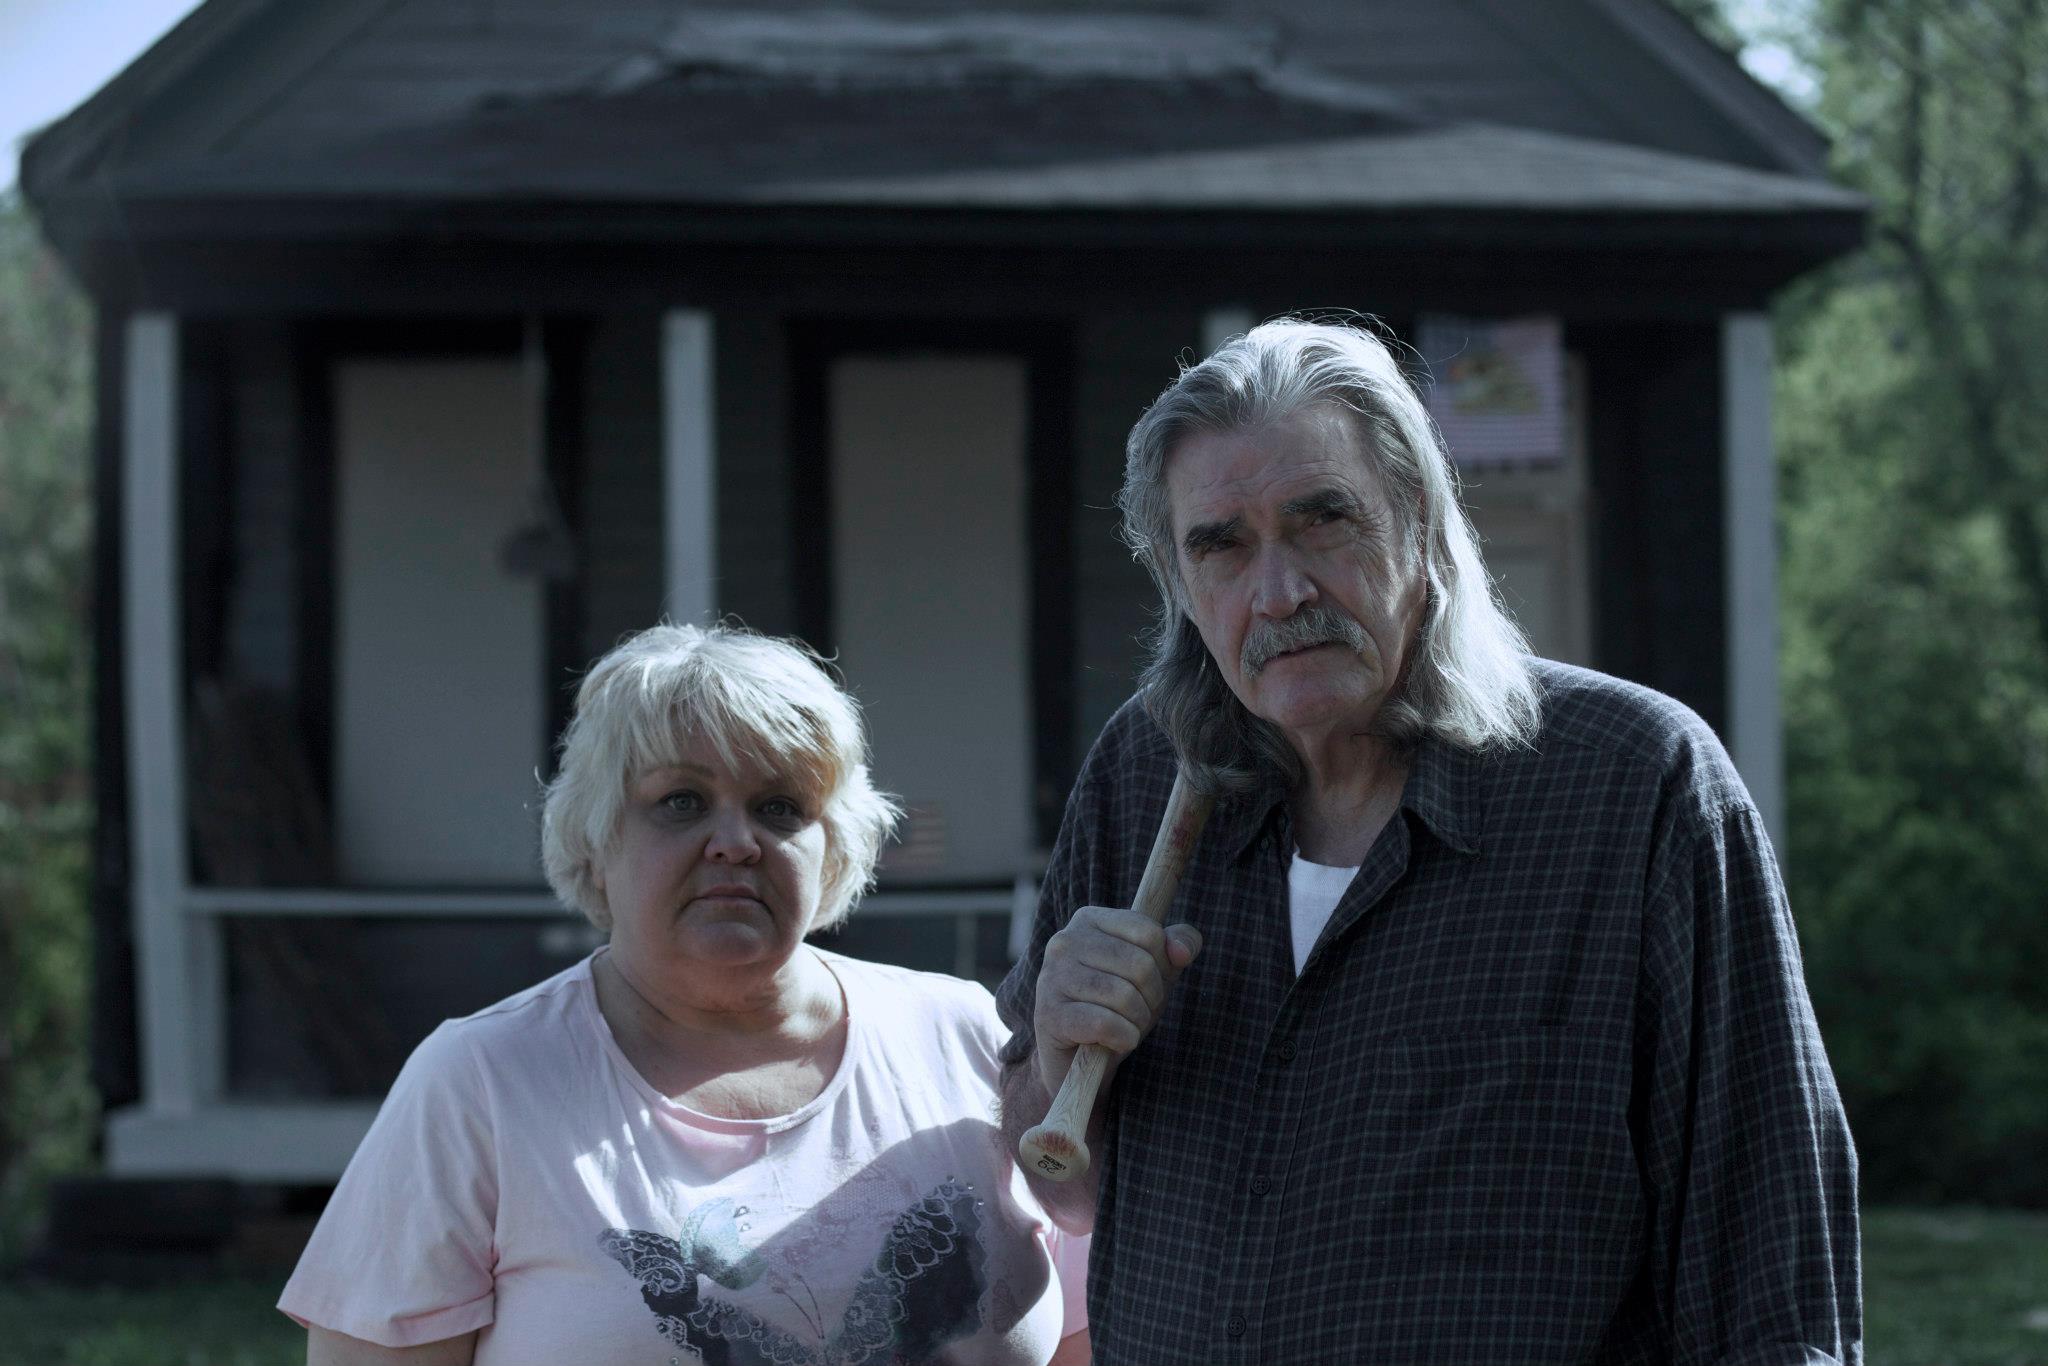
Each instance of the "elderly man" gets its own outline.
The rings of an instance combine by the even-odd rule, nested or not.
[[[1126,535],[1160,587],[1164,619],[1142,690],[1105,728],[1071,796],[1030,951],[1004,985],[1007,1124],[1018,1133],[1041,1117],[1080,1043],[1102,1044],[1118,1059],[1091,1124],[1090,1180],[1042,1190],[1076,1229],[1094,1221],[1089,1310],[1098,1363],[1860,1362],[1861,1334],[1854,1154],[1802,982],[1794,928],[1757,811],[1713,733],[1683,705],[1632,684],[1532,657],[1494,599],[1439,436],[1387,349],[1362,330],[1289,321],[1263,325],[1182,374],[1131,432],[1122,499]],[[1128,908],[1179,758],[1222,792],[1164,931]]]

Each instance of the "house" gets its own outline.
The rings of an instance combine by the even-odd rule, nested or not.
[[[1112,532],[1123,434],[1184,358],[1280,310],[1368,310],[1480,393],[1472,413],[1446,407],[1490,561],[1540,651],[1641,680],[1690,702],[1722,733],[1771,820],[1781,809],[1775,674],[1768,300],[1788,280],[1858,244],[1863,203],[1827,179],[1820,136],[1658,0],[1231,0],[694,6],[667,0],[211,0],[24,154],[24,193],[99,307],[99,1075],[113,1172],[317,1183],[338,1173],[406,1049],[430,1027],[565,965],[592,941],[547,898],[535,867],[535,795],[577,671],[628,629],[725,613],[833,651],[870,711],[881,779],[914,813],[846,947],[971,974],[997,972],[1081,756],[1131,684],[1151,594]]]

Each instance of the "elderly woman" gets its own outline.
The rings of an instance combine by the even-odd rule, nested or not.
[[[1085,1360],[1084,1242],[1058,1232],[1028,1194],[993,1123],[1002,1030],[985,989],[956,979],[861,962],[805,944],[805,936],[843,921],[866,886],[896,810],[870,783],[858,710],[804,648],[737,629],[660,626],[631,638],[597,663],[583,683],[545,804],[542,859],[552,887],[610,937],[579,965],[472,1016],[443,1024],[413,1054],[341,1182],[279,1304],[310,1329],[309,1363],[328,1363],[879,1363],[941,1361],[1034,1364]]]

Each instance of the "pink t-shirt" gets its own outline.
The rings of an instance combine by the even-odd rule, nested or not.
[[[476,1366],[722,1361],[732,1366],[949,1361],[1043,1366],[1063,1337],[1083,1328],[1087,1241],[1055,1229],[1018,1174],[996,1121],[998,1047],[1007,1034],[978,984],[820,953],[844,988],[850,1015],[845,1059],[823,1093],[794,1113],[766,1120],[729,1120],[695,1112],[655,1091],[624,1057],[597,1007],[589,960],[468,1018],[445,1023],[415,1050],[342,1179],[279,1303],[294,1319],[388,1346],[416,1345],[481,1329]]]

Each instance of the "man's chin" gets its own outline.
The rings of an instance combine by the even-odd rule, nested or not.
[[[1297,663],[1288,673],[1262,669],[1249,710],[1283,730],[1312,729],[1347,720],[1368,726],[1379,697],[1371,679],[1360,673],[1331,676],[1319,670],[1313,676],[1306,667]]]

